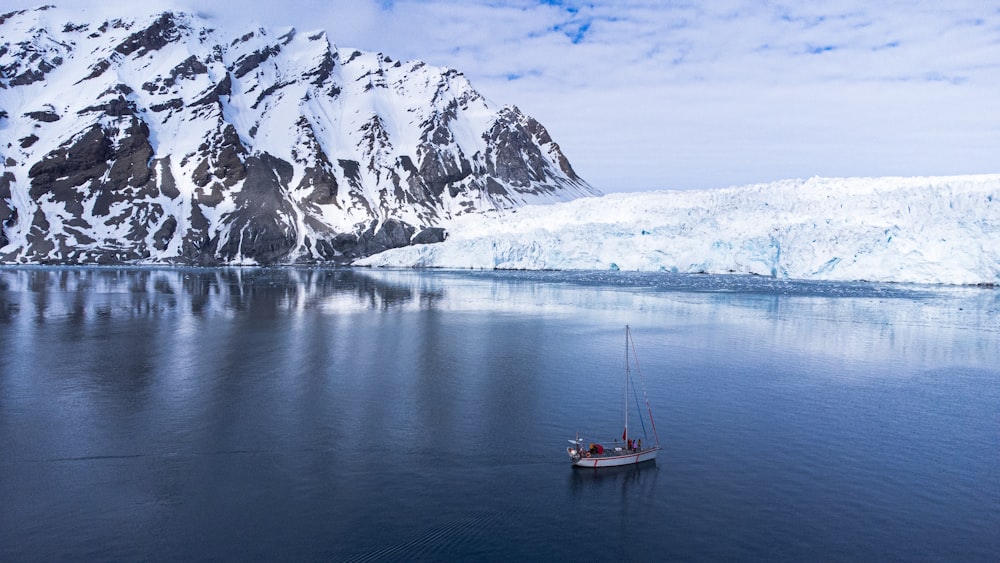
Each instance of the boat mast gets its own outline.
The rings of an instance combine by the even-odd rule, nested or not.
[[[629,352],[630,330],[629,325],[626,325],[625,359],[625,378],[624,401],[623,405],[624,407],[625,429],[623,435],[623,441],[627,443],[628,430],[629,390],[630,371]]]

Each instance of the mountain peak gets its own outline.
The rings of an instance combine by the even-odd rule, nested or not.
[[[445,221],[462,214],[501,214],[527,204],[563,201],[598,193],[578,177],[544,127],[512,106],[495,108],[456,70],[397,60],[386,54],[337,49],[323,31],[300,34],[293,28],[223,32],[195,14],[171,11],[126,18],[77,21],[75,15],[49,7],[0,15],[0,161],[7,163],[0,179],[0,261],[23,263],[119,263],[123,262],[234,263],[346,262],[385,248],[443,239]]]

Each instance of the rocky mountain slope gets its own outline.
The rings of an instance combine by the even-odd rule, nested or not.
[[[529,204],[557,202],[598,194],[575,171],[541,124],[511,106],[496,109],[457,71],[333,46],[323,32],[225,30],[222,23],[179,12],[127,20],[77,21],[72,13],[45,7],[0,16],[0,263],[118,263],[133,262],[266,264],[329,261],[346,262],[390,248],[445,239],[444,223],[464,214],[497,214]]]

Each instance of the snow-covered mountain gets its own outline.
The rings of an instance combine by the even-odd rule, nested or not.
[[[0,262],[85,263],[164,262],[208,264],[346,261],[388,248],[444,239],[443,223],[466,214],[500,214],[524,205],[565,201],[598,193],[579,177],[541,124],[511,106],[496,108],[476,92],[461,72],[333,46],[323,32],[224,29],[222,22],[170,11],[143,18],[80,22],[74,13],[46,7],[0,14]]]
[[[549,207],[527,207],[505,217],[490,220],[459,218],[447,226],[452,236],[442,243],[391,250],[359,261],[362,266],[534,269],[599,269],[754,274],[787,278],[827,280],[872,280],[921,283],[966,284],[1000,284],[1000,175],[920,178],[867,178],[794,180],[718,190],[618,194],[582,199]]]

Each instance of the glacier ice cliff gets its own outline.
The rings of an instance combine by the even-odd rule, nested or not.
[[[862,280],[942,284],[1000,284],[1000,175],[896,178],[812,178],[713,190],[612,194],[544,207],[525,207],[505,217],[489,219],[457,218],[447,226],[451,236],[442,243],[391,250],[358,261],[368,266],[515,269],[609,269],[723,274],[731,273],[818,280]]]

